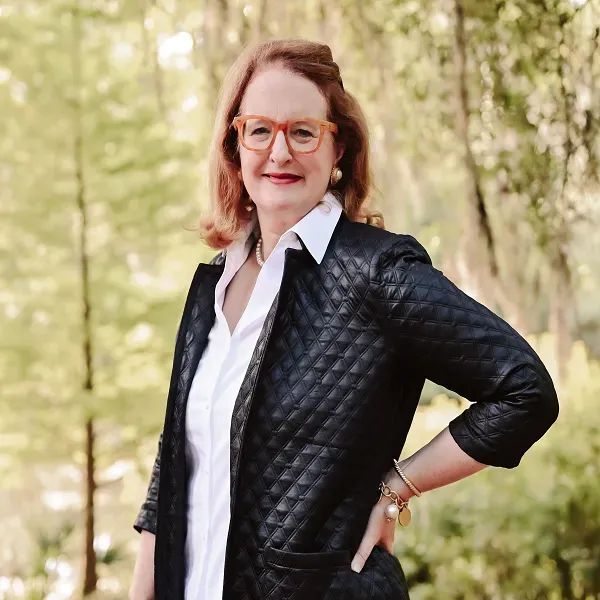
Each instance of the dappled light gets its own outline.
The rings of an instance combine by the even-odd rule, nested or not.
[[[413,600],[600,599],[600,95],[600,0],[422,0],[307,0],[301,3],[266,0],[0,0],[0,440],[0,600],[94,598],[103,600],[127,598],[139,537],[131,526],[145,495],[164,418],[176,332],[197,263],[209,261],[216,253],[198,240],[194,227],[208,204],[208,159],[218,93],[230,65],[247,43],[272,37],[300,36],[329,44],[342,73],[344,89],[357,96],[369,122],[374,184],[368,206],[383,213],[387,230],[414,235],[429,252],[434,265],[463,290],[499,314],[527,338],[547,366],[559,391],[561,418],[515,470],[491,469],[425,495],[412,505],[414,524],[396,533],[394,551],[402,563]],[[428,381],[402,455],[408,455],[428,442],[470,403]]]

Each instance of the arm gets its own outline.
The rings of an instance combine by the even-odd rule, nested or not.
[[[140,538],[140,543],[134,570],[131,586],[129,592],[129,600],[154,600],[154,562],[155,540],[155,534],[142,530]]]
[[[159,437],[158,450],[153,467],[145,501],[142,506],[134,523],[134,528],[141,534],[138,552],[129,593],[129,600],[154,600],[154,557],[157,514],[158,492],[160,469],[160,457],[162,445],[162,432]]]
[[[472,458],[459,447],[447,427],[432,440],[409,458],[399,462],[402,471],[421,493],[455,482],[484,469],[487,465],[480,463]],[[396,521],[389,522],[385,520],[384,511],[387,502],[377,502],[372,509],[367,527],[350,567],[359,573],[375,545],[383,545],[389,553],[393,553],[393,546],[396,527]],[[406,502],[415,494],[392,467],[382,480]]]
[[[459,448],[472,459],[482,464],[512,468],[517,466],[525,452],[545,433],[558,417],[558,399],[550,376],[540,359],[525,339],[501,318],[460,290],[438,270],[434,268],[424,248],[412,236],[397,236],[394,244],[375,258],[371,268],[371,292],[374,314],[385,334],[389,336],[401,362],[422,373],[425,377],[457,393],[474,403],[449,424],[448,431]]]
[[[487,308],[464,293],[433,266],[424,248],[411,236],[397,236],[391,247],[376,256],[371,267],[370,291],[374,317],[391,341],[399,361],[427,378],[474,402],[430,442],[410,457],[400,462],[401,469],[421,493],[458,481],[491,465],[512,468],[518,465],[523,455],[548,429],[558,417],[558,399],[550,376],[534,350],[513,328]],[[391,553],[396,523],[384,519],[385,503],[379,502],[373,507],[365,533],[351,565],[354,571],[361,570],[374,545],[381,543]],[[406,501],[414,494],[392,467],[384,478],[385,482]]]
[[[142,506],[134,523],[134,528],[140,533],[144,530],[156,535],[156,526],[158,502],[158,495],[160,471],[160,459],[161,455],[163,434],[161,433],[159,437],[158,446],[158,450],[153,467],[145,501]],[[175,338],[175,345],[177,342],[181,327],[180,322]]]
[[[399,462],[400,468],[417,489],[422,493],[450,484],[482,470],[488,466],[473,459],[460,448],[447,427],[428,443],[411,456]],[[383,480],[405,500],[415,495],[393,467]]]
[[[158,450],[153,467],[145,501],[142,505],[133,526],[140,533],[145,530],[153,534],[156,534],[156,525],[158,498],[158,493],[160,469],[160,457],[162,445],[162,432],[159,437]]]
[[[157,522],[158,496],[163,433],[159,437],[157,454],[154,462],[145,500],[141,507],[133,526],[136,531],[141,534],[138,552],[129,593],[129,600],[154,600],[154,562]],[[177,343],[181,326],[180,324],[175,338]]]

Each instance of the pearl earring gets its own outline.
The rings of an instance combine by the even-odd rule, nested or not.
[[[333,186],[335,186],[341,179],[343,174],[340,168],[334,166],[331,172],[330,181]]]

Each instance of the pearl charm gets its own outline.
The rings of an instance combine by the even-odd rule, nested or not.
[[[378,501],[379,502],[384,495],[387,497],[392,499],[392,503],[384,508],[384,514],[388,522],[389,522],[398,518],[400,525],[407,526],[411,521],[411,513],[408,505],[408,501],[404,501],[401,497],[386,484],[382,480],[379,485],[380,495]]]
[[[385,509],[385,514],[388,520],[394,520],[398,517],[399,513],[399,509],[397,505],[393,502],[392,501]]]
[[[257,263],[258,263],[260,267],[264,266],[264,261],[262,255],[262,235],[257,242],[255,251]]]

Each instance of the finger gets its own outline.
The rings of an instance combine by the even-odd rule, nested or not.
[[[351,565],[351,569],[357,573],[361,571],[373,548],[375,544],[375,540],[370,536],[365,535],[362,540],[352,561]]]

